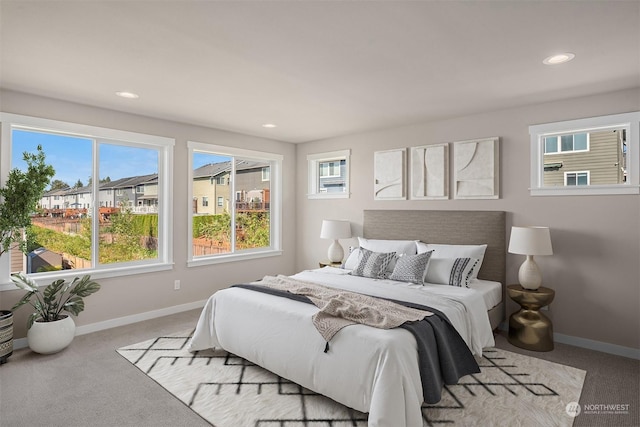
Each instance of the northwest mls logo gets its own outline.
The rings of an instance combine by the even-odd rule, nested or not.
[[[581,410],[581,408],[578,402],[570,402],[566,407],[566,412],[570,417],[574,417],[574,418],[580,414]]]

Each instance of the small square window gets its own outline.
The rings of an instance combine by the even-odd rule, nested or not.
[[[350,196],[349,189],[349,164],[350,150],[344,150],[342,151],[316,154],[307,156],[308,164],[308,172],[309,198],[347,198]]]

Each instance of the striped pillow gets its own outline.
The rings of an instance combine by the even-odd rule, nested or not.
[[[388,264],[396,258],[396,252],[382,253],[374,252],[361,247],[360,250],[360,257],[358,265],[351,273],[352,275],[373,278],[386,278]]]
[[[469,281],[472,279],[474,270],[478,264],[479,260],[474,258],[431,258],[426,273],[425,282],[433,284],[442,284],[460,287],[469,287]]]
[[[400,257],[396,262],[393,272],[389,278],[394,280],[419,284],[424,284],[427,267],[433,251],[423,253],[414,255],[405,255]]]

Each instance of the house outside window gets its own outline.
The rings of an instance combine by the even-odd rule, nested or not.
[[[191,165],[189,180],[189,197],[201,197],[202,191],[213,191],[216,202],[215,210],[210,208],[206,213],[190,214],[188,237],[192,236],[189,246],[188,265],[192,266],[268,256],[281,255],[281,171],[282,155],[189,141],[188,145]],[[203,184],[205,176],[219,176],[223,178],[225,184],[206,188]],[[264,182],[265,173],[269,175],[269,180]]]
[[[269,181],[270,179],[270,168],[268,167],[263,167],[262,170],[262,181]]]
[[[44,269],[37,268],[36,256],[26,257],[21,272],[28,274],[39,283],[49,283],[52,279],[76,277],[78,273],[70,270],[80,270],[97,278],[109,277],[170,269],[172,265],[171,252],[171,221],[169,207],[171,203],[171,179],[170,168],[175,140],[167,138],[11,114],[0,113],[2,125],[1,169],[4,173],[13,168],[23,169],[27,166],[21,161],[23,152],[34,152],[37,146],[41,145],[46,156],[46,162],[54,167],[56,173],[52,180],[73,184],[89,176],[89,181],[99,184],[65,189],[63,197],[53,196],[53,200],[63,199],[63,204],[55,203],[43,207],[45,215],[32,218],[32,225],[28,231],[39,245],[56,254],[56,264]],[[163,208],[151,218],[155,236],[136,236],[133,228],[127,229],[135,221],[134,200],[127,199],[126,187],[118,190],[121,196],[119,208],[109,209],[104,206],[114,206],[115,200],[106,198],[107,191],[102,192],[101,187],[105,185],[99,177],[115,177],[122,171],[121,181],[130,181],[144,169],[159,176],[159,196]],[[0,262],[0,283],[9,283],[9,274],[19,272],[9,266],[8,257],[1,257]],[[73,168],[64,161],[73,157]],[[129,195],[135,194],[133,186],[129,186]],[[60,231],[70,229],[73,233]]]
[[[624,182],[625,160],[623,149],[626,142],[624,136],[624,129],[611,129],[550,136],[544,138],[544,184],[550,186],[567,186],[601,184],[619,184]],[[582,175],[576,175],[575,170],[580,171]],[[585,173],[590,176],[585,182]]]

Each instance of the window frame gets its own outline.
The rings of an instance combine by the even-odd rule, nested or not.
[[[173,185],[173,155],[176,139],[133,132],[15,114],[0,112],[0,130],[3,143],[0,148],[0,185],[4,186],[11,166],[12,134],[13,129],[20,129],[94,139],[98,143],[112,142],[120,145],[158,149],[158,175],[162,185],[158,195],[161,199],[158,208],[162,213],[163,222],[158,225],[158,237],[161,241],[157,259],[113,264],[102,264],[89,269],[77,269],[38,273],[30,276],[40,286],[47,285],[54,279],[72,279],[80,274],[88,274],[97,279],[168,270],[173,269],[173,200],[171,192]],[[10,280],[10,256],[4,254],[0,259],[0,291],[17,289]],[[99,178],[93,180],[93,193],[98,194]],[[99,207],[99,197],[94,197],[92,203],[95,212]],[[97,170],[98,154],[93,153],[94,174]],[[95,222],[93,233],[97,235],[97,222]],[[91,244],[97,247],[97,241]]]
[[[246,249],[228,253],[194,257],[193,252],[193,214],[189,208],[188,212],[188,244],[187,267],[195,267],[199,266],[282,255],[282,164],[284,156],[280,154],[257,151],[200,142],[189,140],[187,144],[188,152],[188,171],[187,182],[189,199],[193,198],[193,158],[194,152],[210,153],[214,155],[227,156],[233,158],[240,157],[255,160],[268,161],[271,165],[270,188],[270,223],[271,227],[270,240],[270,246],[266,248]],[[236,194],[232,175],[229,180],[231,185],[230,194]],[[235,171],[235,166],[231,169]]]
[[[531,163],[530,180],[530,195],[535,196],[597,195],[613,195],[640,194],[640,111],[632,112],[535,125],[529,126]],[[618,184],[565,186],[561,187],[544,186],[544,157],[556,154],[564,154],[571,153],[571,151],[545,154],[544,137],[564,134],[572,134],[610,129],[611,128],[627,128],[626,156],[627,168],[627,182]],[[588,143],[590,149],[590,141]]]
[[[313,154],[307,155],[308,167],[308,190],[307,197],[310,199],[327,199],[350,198],[350,150],[337,151]],[[319,188],[320,172],[320,164],[327,162],[338,162],[345,160],[345,192],[333,192],[323,191]],[[321,177],[325,178],[326,176]]]
[[[550,156],[566,154],[575,153],[582,153],[590,151],[590,132],[576,132],[574,133],[567,133],[555,135],[547,136],[543,136],[543,147],[545,156]],[[575,149],[575,134],[586,133],[587,143],[587,149]],[[573,149],[569,150],[562,150],[561,137],[569,135],[573,137],[572,141]],[[556,137],[556,151],[550,152],[546,152],[546,138]]]
[[[586,170],[582,171],[570,171],[564,172],[564,186],[575,187],[587,185],[590,185],[590,171]],[[587,180],[587,184],[578,184],[578,177],[582,174],[586,175]],[[576,183],[575,185],[571,185],[567,184],[567,180],[569,175],[575,175]]]

